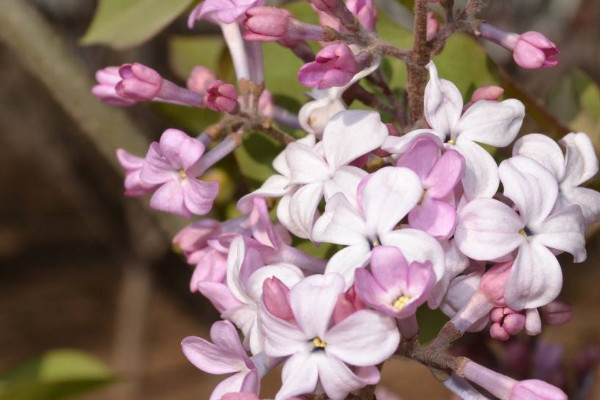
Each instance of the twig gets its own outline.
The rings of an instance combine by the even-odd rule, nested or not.
[[[425,67],[429,61],[429,50],[427,46],[427,0],[416,0],[415,5],[414,30],[414,41],[410,59],[412,61],[407,65],[408,73],[406,88],[408,95],[410,114],[410,122],[414,122],[420,119],[423,115],[423,103],[424,91],[427,80],[427,73]]]

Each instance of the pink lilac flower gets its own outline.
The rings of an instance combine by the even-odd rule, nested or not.
[[[421,138],[416,140],[409,150],[398,159],[396,166],[409,168],[417,174],[423,186],[424,192],[419,202],[408,214],[408,220],[411,227],[423,230],[439,239],[447,239],[453,235],[456,224],[456,209],[450,202],[454,200],[452,195],[455,187],[461,181],[464,168],[464,159],[456,150],[447,150],[442,154],[438,143],[429,138]]]
[[[229,374],[234,374],[221,382],[212,392],[209,400],[220,400],[226,393],[235,392],[246,392],[258,395],[260,391],[260,379],[279,361],[262,355],[249,358],[241,343],[237,331],[230,321],[218,321],[212,325],[210,335],[213,343],[198,337],[186,337],[181,343],[184,354],[193,365],[205,372],[218,375]]]
[[[499,307],[492,310],[490,317],[492,324],[490,328],[490,334],[492,338],[504,341],[508,340],[510,337],[515,335],[525,328],[525,324],[526,320],[525,315],[521,312],[517,312],[507,307]]]
[[[504,188],[504,195],[513,201],[519,210],[519,214],[507,205],[495,199],[477,199],[470,202],[459,211],[459,220],[455,236],[459,249],[466,255],[477,260],[492,260],[511,255],[516,249],[517,253],[505,290],[505,299],[508,306],[515,310],[530,309],[546,305],[558,295],[562,286],[562,271],[554,253],[565,251],[573,254],[576,262],[584,261],[586,257],[584,232],[585,224],[579,205],[572,205],[553,212],[559,194],[558,183],[552,173],[535,161],[525,156],[516,156],[500,164],[500,175]]]
[[[272,316],[263,306],[260,313],[260,323],[265,335],[265,353],[271,357],[289,357],[285,363],[282,374],[283,385],[274,399],[281,400],[302,394],[313,393],[319,381],[328,398],[334,400],[342,400],[352,391],[377,382],[379,378],[379,372],[375,366],[390,357],[396,350],[400,340],[400,336],[393,320],[370,310],[362,310],[353,314],[338,324],[331,326],[331,317],[339,295],[344,292],[344,279],[336,274],[308,276],[290,290],[290,304],[296,324]]]
[[[144,184],[158,186],[151,199],[150,206],[155,209],[168,212],[190,218],[193,214],[204,215],[210,211],[218,191],[218,182],[202,182],[195,177],[193,168],[203,155],[205,148],[203,144],[197,140],[188,136],[184,132],[174,129],[169,129],[163,133],[159,142],[151,143],[139,176]]]
[[[354,55],[351,49],[345,44],[335,44],[324,47],[316,56],[315,61],[304,65],[300,70],[298,74],[298,79],[304,86],[311,87],[317,86],[320,89],[325,89],[343,86],[351,80],[357,71],[357,63]]]
[[[386,315],[399,319],[403,319],[413,316],[416,312],[417,308],[427,300],[435,283],[435,276],[430,262],[421,263],[415,262],[409,264],[397,247],[379,246],[372,251],[370,266],[370,272],[365,268],[360,268],[355,271],[355,282],[357,294],[372,308],[381,312]]]
[[[135,156],[122,149],[117,149],[116,153],[118,161],[125,171],[125,179],[124,183],[125,191],[125,195],[130,196],[143,196],[152,193],[155,189],[157,185],[150,185],[145,183],[141,180],[140,175],[144,162],[144,158]]]
[[[207,90],[210,84],[217,80],[216,74],[211,70],[205,67],[201,66],[197,66],[193,68],[187,81],[187,85],[188,89],[198,93],[204,94]]]
[[[205,96],[204,101],[208,108],[214,111],[220,112],[235,113],[239,110],[238,95],[236,88],[232,85],[217,80],[208,85]]]
[[[315,241],[339,244],[347,246],[335,254],[328,262],[326,271],[341,274],[345,279],[348,288],[354,281],[354,271],[358,268],[365,266],[370,260],[373,249],[380,245],[398,247],[409,262],[431,262],[436,276],[436,283],[444,274],[444,252],[437,240],[425,232],[410,228],[395,230],[396,226],[418,202],[423,192],[420,181],[414,172],[406,168],[386,167],[364,178],[358,189],[358,197],[352,202],[340,192],[327,200],[325,212],[315,223],[312,236]]]
[[[500,147],[506,146],[514,140],[521,126],[525,113],[525,109],[522,103],[514,99],[505,100],[501,102],[480,100],[463,112],[463,101],[461,93],[453,83],[439,78],[435,65],[431,62],[428,66],[430,78],[425,90],[424,105],[425,119],[431,128],[412,131],[400,137],[389,137],[382,148],[392,153],[403,154],[417,137],[427,135],[441,143],[446,147],[457,151],[465,158],[465,170],[462,182],[465,194],[470,199],[481,197],[491,197],[496,193],[499,183],[497,164],[489,153],[477,143]]]
[[[336,324],[342,321],[351,315],[360,310],[367,308],[366,304],[363,302],[356,292],[355,286],[352,286],[349,290],[343,293],[339,296],[335,307],[333,312],[332,317],[334,324]]]
[[[122,79],[119,73],[119,67],[111,66],[97,71],[95,76],[98,84],[92,88],[92,93],[102,101],[103,103],[114,106],[130,106],[136,104],[137,100],[121,97],[116,91],[116,86]]]
[[[434,13],[428,11],[427,16],[427,23],[426,38],[428,41],[434,39],[437,34],[441,28],[440,22],[439,22]]]
[[[525,135],[517,141],[513,147],[513,155],[522,155],[533,159],[549,170],[559,183],[559,194],[557,208],[565,207],[571,204],[577,204],[581,209],[587,224],[591,224],[600,220],[600,195],[598,191],[580,186],[598,173],[598,160],[591,139],[584,133],[570,133],[559,141],[566,148],[566,154],[564,155],[557,143],[553,140],[544,135],[538,134]]]
[[[289,11],[280,8],[272,7],[256,7],[246,11],[246,18],[243,23],[245,31],[244,34],[244,39],[252,41],[273,41],[292,42],[300,40],[321,40],[323,37],[323,29],[319,26],[304,23],[295,19]]]

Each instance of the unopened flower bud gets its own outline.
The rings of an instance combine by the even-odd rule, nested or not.
[[[252,41],[278,41],[291,42],[299,40],[321,40],[323,36],[323,29],[319,26],[303,23],[295,19],[289,11],[280,8],[272,7],[254,7],[246,12],[246,19],[243,23],[245,28],[244,39]]]
[[[205,67],[201,66],[197,66],[193,68],[187,81],[187,88],[197,93],[205,93],[207,90],[210,84],[217,80],[216,74],[211,70]]]
[[[116,91],[116,86],[122,79],[119,73],[119,67],[113,67],[107,67],[97,71],[95,76],[98,83],[97,85],[93,87],[92,92],[99,100],[106,104],[116,106],[129,106],[133,105],[137,102],[132,99],[121,97]]]
[[[520,332],[525,326],[526,319],[524,315],[507,307],[497,307],[489,314],[492,321],[492,325],[490,329],[490,335],[495,339],[504,341],[509,339],[510,337]]]
[[[265,280],[263,284],[263,302],[267,310],[274,316],[287,321],[294,321],[294,316],[289,303],[289,289],[282,281],[275,277],[273,277]]]
[[[345,3],[349,11],[356,15],[359,21],[365,30],[372,32],[375,30],[375,26],[377,21],[377,10],[372,0],[349,0]]]
[[[504,89],[498,86],[494,85],[486,85],[479,88],[474,91],[471,97],[471,104],[481,100],[493,101],[497,101],[504,93]]]
[[[513,57],[516,63],[523,68],[528,69],[547,68],[556,66],[558,62],[556,58],[559,53],[555,44],[539,32],[532,31],[521,34],[515,45],[513,52]]]
[[[116,91],[120,96],[139,101],[149,101],[154,99],[160,92],[163,80],[160,74],[153,69],[138,63],[126,64],[119,68],[119,73],[122,79],[116,86]]]
[[[358,311],[366,308],[365,303],[357,295],[354,286],[352,286],[349,291],[341,294],[338,298],[338,300],[334,309],[332,317],[335,324],[339,323],[352,314]]]
[[[535,380],[525,380],[517,383],[512,389],[510,393],[510,400],[567,400],[568,398],[564,392],[558,388],[543,381],[533,379]]]
[[[308,87],[317,87],[320,89],[327,89],[333,87],[340,87],[346,85],[353,77],[357,70],[357,62],[351,49],[345,44],[334,44],[323,48],[316,56],[315,61],[304,65],[300,70],[298,74],[298,78],[301,83]]]
[[[235,113],[239,108],[237,91],[233,85],[225,83],[221,81],[216,81],[209,85],[205,97],[205,103],[208,108],[214,111],[231,113]]]
[[[427,16],[427,23],[426,38],[428,41],[433,39],[439,31],[440,29],[440,24],[434,13],[428,11]]]
[[[479,290],[483,292],[490,301],[497,307],[501,307],[505,304],[504,299],[504,289],[512,267],[513,261],[498,264],[491,268],[483,274],[480,283]]]
[[[540,308],[542,321],[546,324],[551,326],[558,325],[562,325],[568,322],[572,319],[573,315],[573,311],[571,306],[565,302],[559,301],[554,301]]]

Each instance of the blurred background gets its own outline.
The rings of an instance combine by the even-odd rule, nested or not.
[[[88,92],[96,69],[137,60],[151,66],[167,77],[182,83],[173,71],[173,37],[185,38],[189,34],[184,14],[147,43],[120,52],[104,46],[80,46],[80,41],[94,16],[97,0],[9,0],[0,2],[0,188],[0,371],[18,368],[27,376],[41,370],[49,358],[38,358],[56,349],[77,349],[94,356],[93,361],[75,353],[66,356],[76,359],[92,372],[84,378],[99,387],[114,374],[116,380],[100,389],[77,398],[92,400],[168,400],[207,399],[220,377],[211,377],[197,370],[181,355],[180,340],[190,335],[207,337],[209,326],[218,316],[208,302],[188,291],[191,268],[171,250],[170,237],[185,221],[164,220],[148,210],[144,200],[124,198],[121,177],[113,158],[114,145],[141,153],[143,140],[155,140],[165,128],[179,124],[178,115],[146,104],[124,110],[96,111],[105,109]],[[489,45],[489,53],[512,80],[518,83],[534,103],[549,108],[563,124],[588,132],[598,144],[600,135],[600,3],[596,0],[496,0],[484,11],[484,18],[505,29],[514,31],[541,30],[562,50],[558,68],[534,72],[517,69],[507,52]],[[590,235],[587,262],[571,266],[569,258],[564,258],[565,287],[561,299],[574,305],[574,320],[566,326],[546,328],[542,335],[543,340],[564,352],[565,376],[572,383],[582,352],[593,353],[594,346],[600,344],[600,291],[597,287],[600,280],[598,236]],[[425,369],[409,362],[395,361],[384,369],[383,385],[406,400],[451,398]],[[36,39],[40,54],[58,44],[66,53],[29,58],[23,49],[29,45],[3,19],[16,17],[8,11],[14,1],[30,6],[27,21],[35,22],[34,16],[49,25],[50,31]],[[380,1],[391,17],[410,27],[410,18],[392,1]],[[0,392],[0,400],[55,399],[51,396],[34,397],[35,388],[18,396]],[[529,120],[523,132],[545,131],[544,125]],[[586,400],[600,400],[600,389],[591,389]],[[586,377],[588,386],[598,385],[597,371]],[[57,74],[36,71],[35,64],[45,64]],[[215,33],[214,28],[202,25],[193,33]],[[80,67],[77,74],[61,66],[62,62]],[[118,135],[125,130],[135,131],[138,139]],[[277,378],[270,378],[267,393],[271,395]],[[28,32],[30,24],[12,23]],[[0,372],[0,382],[11,375]],[[26,367],[21,363],[38,359]]]

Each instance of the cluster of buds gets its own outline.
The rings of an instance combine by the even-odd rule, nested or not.
[[[241,217],[223,222],[207,218],[195,221],[172,240],[194,268],[189,287],[209,299],[223,318],[211,327],[211,341],[192,336],[182,340],[183,353],[196,367],[210,374],[229,375],[212,393],[211,400],[259,400],[261,378],[282,364],[282,384],[274,400],[298,399],[316,392],[337,400],[379,382],[381,365],[396,355],[418,360],[433,370],[447,388],[465,399],[485,398],[473,385],[502,400],[531,399],[567,399],[562,390],[540,380],[515,380],[463,358],[441,354],[450,342],[465,333],[488,330],[491,337],[504,342],[522,331],[537,336],[545,325],[565,324],[571,317],[570,307],[556,300],[562,288],[562,274],[557,255],[569,252],[577,263],[586,260],[585,229],[600,218],[600,193],[581,186],[599,171],[591,139],[584,133],[569,133],[558,143],[541,134],[519,135],[526,107],[516,99],[499,100],[504,91],[495,85],[478,88],[466,104],[456,85],[439,77],[433,61],[426,65],[430,78],[424,90],[424,121],[400,132],[373,110],[350,110],[342,98],[347,89],[379,68],[382,55],[363,40],[375,40],[376,10],[371,0],[310,0],[321,19],[320,27],[300,22],[287,10],[266,6],[259,0],[205,0],[190,14],[190,27],[200,18],[221,26],[238,78],[238,89],[200,66],[193,71],[186,90],[162,78],[156,71],[138,64],[100,70],[95,94],[108,103],[125,106],[140,101],[165,101],[227,113],[223,125],[237,128],[207,152],[215,134],[194,138],[174,129],[167,130],[142,159],[119,149],[118,157],[126,172],[126,195],[137,196],[151,194],[150,207],[185,217],[210,213],[219,185],[199,179],[207,170],[238,147],[245,129],[261,129],[280,138],[288,136],[270,125],[271,120],[306,131],[302,138],[289,141],[272,163],[276,173],[236,203]],[[331,41],[297,72],[300,83],[315,88],[297,116],[274,105],[264,86],[261,41],[275,41],[304,57],[312,53],[305,41]],[[484,22],[477,32],[513,51],[518,64],[526,68],[552,67],[557,50],[537,33],[507,34]],[[426,306],[443,311],[450,319],[430,348],[418,344],[417,309]],[[335,254],[324,260],[292,245],[300,241],[330,247]],[[488,150],[513,144],[511,157],[497,163]],[[430,16],[427,40],[436,41],[440,23]],[[360,45],[337,40],[354,35],[363,39]],[[276,221],[271,220],[268,204],[276,203]]]

